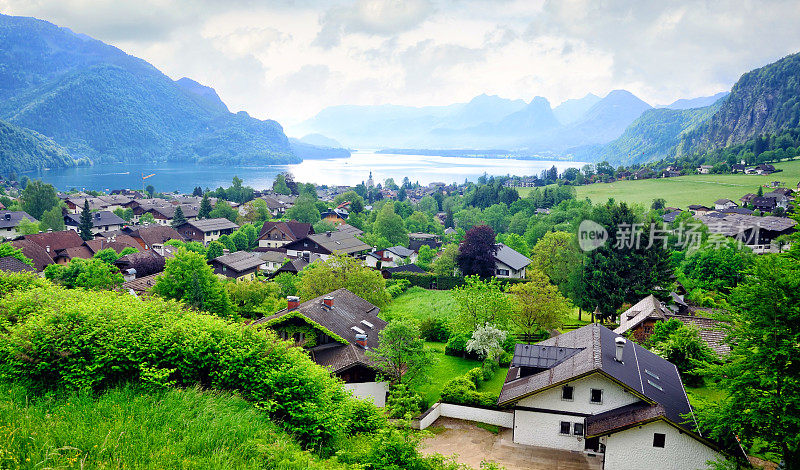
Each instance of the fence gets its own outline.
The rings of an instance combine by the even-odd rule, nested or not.
[[[439,417],[446,417],[494,425],[501,427],[512,428],[514,420],[513,412],[509,411],[501,411],[484,408],[451,404],[447,403],[437,402],[417,419],[419,429],[425,429],[435,422]]]

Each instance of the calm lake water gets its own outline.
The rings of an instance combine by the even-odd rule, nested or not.
[[[90,166],[45,171],[26,174],[32,178],[40,178],[60,190],[79,189],[107,191],[113,189],[142,187],[142,175],[156,174],[146,180],[145,184],[152,184],[157,191],[166,192],[176,191],[191,192],[194,187],[213,188],[229,185],[234,176],[240,177],[246,185],[259,189],[270,188],[276,175],[284,171],[290,171],[297,181],[331,185],[355,185],[367,179],[371,170],[376,184],[390,177],[399,183],[405,176],[424,185],[436,181],[448,183],[462,182],[466,179],[473,181],[484,173],[495,176],[508,175],[534,175],[555,165],[560,172],[569,167],[581,167],[585,163],[575,162],[446,157],[413,155],[378,154],[373,151],[354,151],[350,158],[319,160],[307,160],[295,165],[241,166],[212,166],[171,163],[149,164],[107,163]]]

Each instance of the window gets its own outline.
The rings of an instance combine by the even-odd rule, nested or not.
[[[572,401],[573,399],[574,387],[573,387],[569,385],[566,385],[562,387],[562,400]]]
[[[661,433],[654,433],[653,442],[653,447],[665,448],[665,434]]]
[[[496,272],[497,275],[508,276],[509,274],[509,270],[503,269],[497,269]]]
[[[584,429],[583,427],[583,423],[574,423],[573,430],[573,434],[577,436],[583,436]]]
[[[590,396],[590,402],[598,404],[602,403],[602,390],[600,389],[591,389]]]
[[[571,430],[571,423],[569,422],[562,422],[564,421],[560,422],[560,434],[569,435]]]

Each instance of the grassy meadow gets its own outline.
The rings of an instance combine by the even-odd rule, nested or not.
[[[779,163],[774,166],[784,171],[770,175],[721,174],[717,175],[692,175],[670,178],[658,178],[643,180],[629,180],[580,186],[576,187],[578,199],[588,198],[596,203],[602,203],[611,198],[631,204],[641,204],[649,207],[654,198],[665,198],[667,205],[684,209],[691,204],[712,205],[717,199],[728,198],[738,203],[738,199],[746,193],[755,193],[759,185],[765,185],[773,181],[783,181],[787,187],[795,188],[800,180],[800,159],[788,162]],[[525,197],[532,188],[519,188],[520,194]]]

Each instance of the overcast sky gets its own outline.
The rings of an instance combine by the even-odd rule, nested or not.
[[[259,118],[274,118],[289,127],[328,106],[339,104],[369,104],[438,105],[464,101],[483,93],[528,100],[540,94],[553,104],[591,92],[601,96],[613,89],[624,88],[652,104],[666,104],[676,99],[708,95],[730,88],[742,73],[800,50],[800,1],[705,1],[701,2],[568,0],[553,1],[477,0],[446,1],[428,0],[285,1],[215,0],[179,1],[153,0],[0,0],[0,13],[35,16],[92,36],[148,61],[173,78],[188,77],[215,88],[232,111],[244,110]]]

